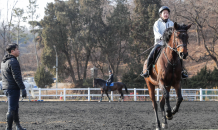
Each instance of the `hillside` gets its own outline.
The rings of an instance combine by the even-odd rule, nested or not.
[[[204,60],[197,62],[193,60],[189,59],[191,58],[189,57],[185,60],[184,61],[185,67],[188,71],[189,77],[193,77],[191,76],[198,74],[196,73],[202,69],[200,68],[202,68],[206,65],[208,69],[213,70],[216,65],[214,61],[210,58],[208,58]],[[188,44],[188,49],[189,55],[193,57],[197,60],[206,53],[207,53],[203,45],[199,46],[195,44],[193,44],[190,42],[189,46]]]

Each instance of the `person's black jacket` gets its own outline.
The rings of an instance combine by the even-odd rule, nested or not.
[[[112,74],[110,75],[109,76],[109,80],[108,78],[107,82],[112,83],[113,81],[113,74]]]
[[[18,62],[16,57],[12,55],[8,54],[4,56],[1,64],[2,83],[2,88],[3,90],[10,89],[25,89],[25,87],[22,80],[21,72],[19,62]]]

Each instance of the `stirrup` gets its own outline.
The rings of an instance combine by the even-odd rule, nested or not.
[[[187,76],[183,71],[182,74],[182,79],[184,79],[188,78],[188,74]]]

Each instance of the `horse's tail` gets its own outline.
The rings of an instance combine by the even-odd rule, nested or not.
[[[128,93],[128,91],[126,85],[124,84],[125,89],[126,93],[127,95]]]

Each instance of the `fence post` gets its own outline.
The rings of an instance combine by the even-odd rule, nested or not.
[[[134,88],[134,101],[138,100],[137,99],[136,94],[136,88]]]
[[[159,88],[157,88],[157,101],[159,101]]]
[[[39,88],[39,100],[41,100],[41,88]]]
[[[63,93],[64,97],[64,101],[66,101],[66,89],[65,87],[63,91],[65,91]]]
[[[113,101],[113,91],[111,91],[111,101]]]
[[[88,88],[88,101],[90,101],[90,88]]]
[[[203,97],[202,88],[200,88],[200,101],[203,101]]]

